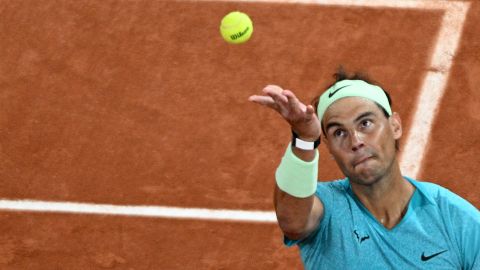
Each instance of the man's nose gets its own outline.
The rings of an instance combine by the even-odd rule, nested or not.
[[[352,151],[354,151],[355,152],[363,147],[364,147],[363,135],[362,137],[357,131],[353,131],[351,134],[351,145]]]

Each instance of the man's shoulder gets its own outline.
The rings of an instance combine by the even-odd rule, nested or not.
[[[326,181],[320,181],[317,183],[317,187],[321,189],[328,189],[332,191],[342,192],[346,192],[349,186],[349,182],[348,178],[343,178],[345,179],[341,179]]]
[[[410,179],[413,184],[426,196],[430,199],[437,203],[446,202],[450,202],[455,203],[459,199],[463,199],[458,195],[452,191],[447,188],[435,183],[427,181],[423,181]]]
[[[473,215],[479,217],[480,215],[478,209],[465,199],[460,196],[447,188],[435,183],[426,181],[421,181],[409,179],[424,196],[432,203],[437,206],[440,210],[452,212],[460,212],[463,214],[467,214]]]
[[[316,196],[321,200],[325,207],[333,206],[335,200],[338,204],[338,200],[342,200],[342,198],[348,197],[349,193],[348,194],[350,184],[347,178],[343,179],[328,181],[322,181],[317,183]]]
[[[421,192],[430,199],[437,202],[437,201],[450,196],[455,194],[446,188],[438,184],[431,182],[420,180],[413,179],[409,178],[410,182]]]

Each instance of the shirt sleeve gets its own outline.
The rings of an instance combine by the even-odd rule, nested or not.
[[[444,192],[448,192],[449,201],[448,206],[451,218],[455,225],[455,233],[458,237],[457,239],[462,257],[463,265],[462,269],[473,270],[480,270],[480,211],[466,200],[455,194],[445,189]]]
[[[332,182],[320,182],[317,184],[317,188],[315,196],[319,198],[323,205],[324,209],[324,213],[321,221],[320,222],[318,227],[311,233],[303,239],[295,240],[290,239],[284,235],[284,244],[289,247],[294,245],[301,244],[305,244],[311,241],[316,238],[317,234],[322,231],[326,226],[331,217],[331,213],[332,207],[331,207],[333,195],[335,191],[334,187]]]
[[[462,217],[459,216],[458,218],[463,219],[461,223],[461,231],[460,233],[461,237],[460,242],[462,245],[462,251],[464,259],[464,269],[480,270],[480,213],[478,209],[477,209],[466,201],[462,199],[463,200],[462,211],[458,214],[462,214]]]

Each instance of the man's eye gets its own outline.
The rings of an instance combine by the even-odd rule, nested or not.
[[[362,127],[367,127],[371,126],[372,122],[373,121],[367,120],[363,120],[361,123]]]
[[[335,130],[333,134],[335,138],[336,137],[342,136],[344,135],[344,131],[340,129],[336,129],[338,130]]]

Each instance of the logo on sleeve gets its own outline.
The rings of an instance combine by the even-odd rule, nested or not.
[[[439,252],[426,256],[424,251],[422,254],[421,257],[422,262],[423,261],[427,261],[449,250],[444,250]]]

